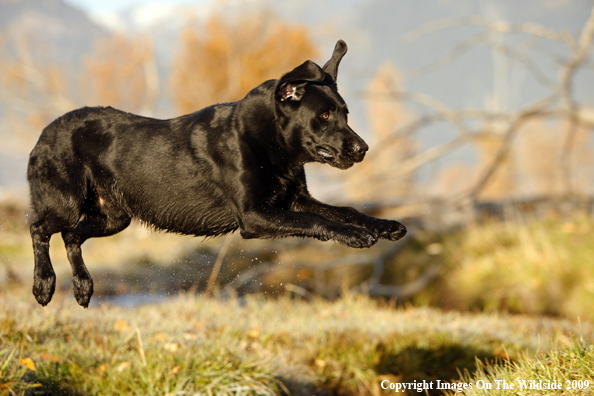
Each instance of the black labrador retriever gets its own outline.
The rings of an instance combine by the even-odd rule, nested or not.
[[[81,306],[87,307],[93,292],[93,281],[82,259],[81,244],[89,238],[113,235],[125,229],[134,217],[160,230],[198,236],[217,236],[239,230],[243,238],[311,237],[325,241],[330,239],[355,248],[371,247],[380,238],[399,240],[407,231],[399,222],[374,218],[347,207],[334,207],[315,200],[307,190],[304,163],[319,161],[344,170],[363,160],[368,146],[347,124],[348,108],[336,89],[337,68],[348,47],[343,41],[338,41],[330,60],[321,68],[312,61],[307,61],[276,80],[265,81],[238,102],[214,105],[191,114],[168,120],[160,120],[138,116],[107,107],[82,108],[63,115],[45,128],[30,155],[27,173],[35,219],[30,228],[33,243],[35,263],[33,293],[40,304],[46,306],[54,294],[56,277],[48,253],[50,236],[61,231],[73,273],[74,296]]]

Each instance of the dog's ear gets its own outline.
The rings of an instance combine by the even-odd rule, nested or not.
[[[343,57],[346,53],[348,49],[347,45],[343,40],[339,40],[336,44],[334,51],[331,58],[323,67],[323,71],[329,74],[332,78],[335,83],[337,78],[338,67]]]
[[[283,101],[300,101],[305,93],[305,85],[309,82],[319,82],[323,81],[325,77],[325,73],[318,65],[313,62],[308,60],[283,76],[280,80],[278,85],[277,96],[278,100]]]
[[[306,82],[299,83],[291,82],[286,82],[280,86],[279,93],[279,97],[280,101],[301,101],[305,92],[305,88]]]

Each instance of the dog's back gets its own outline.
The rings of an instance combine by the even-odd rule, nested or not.
[[[225,205],[226,197],[217,187],[217,176],[212,163],[218,161],[204,149],[222,137],[212,132],[212,137],[198,133],[200,120],[211,118],[208,113],[215,110],[206,108],[203,115],[196,114],[169,120],[161,120],[137,116],[108,107],[80,108],[66,114],[46,127],[30,156],[28,174],[33,207],[36,217],[43,218],[60,207],[60,215],[72,228],[87,211],[114,211],[139,219],[150,226],[172,232],[209,236],[219,235],[237,229],[237,223]],[[205,145],[201,149],[203,156],[191,147]],[[188,129],[184,123],[193,125]],[[192,141],[190,130],[194,130]]]

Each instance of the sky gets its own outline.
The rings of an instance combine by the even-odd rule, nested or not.
[[[64,0],[64,2],[72,5],[80,9],[86,10],[92,13],[96,13],[100,14],[105,13],[121,12],[133,6],[150,4],[155,3],[163,3],[162,0],[105,0],[98,1],[82,0]],[[205,0],[168,0],[167,4],[195,4],[207,1]]]

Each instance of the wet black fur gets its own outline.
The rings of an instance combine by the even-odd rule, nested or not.
[[[311,197],[306,186],[304,163],[317,161],[345,169],[362,160],[368,146],[347,124],[347,108],[336,87],[336,77],[339,64],[348,47],[339,40],[331,58],[322,69],[309,60],[277,80],[265,81],[238,102],[211,106],[191,114],[168,120],[160,120],[138,116],[107,107],[83,108],[65,114],[45,128],[31,153],[27,172],[35,218],[30,228],[34,247],[35,265],[33,293],[41,305],[49,304],[55,289],[55,275],[48,253],[50,236],[61,231],[73,272],[74,294],[79,305],[87,307],[93,292],[93,281],[83,261],[80,246],[88,238],[112,235],[126,229],[133,217],[160,230],[199,236],[216,236],[239,230],[243,238],[312,237],[321,240],[332,240],[356,248],[372,246],[380,238],[396,240],[405,235],[406,229],[398,222],[373,218],[347,207],[336,207],[324,204]]]

